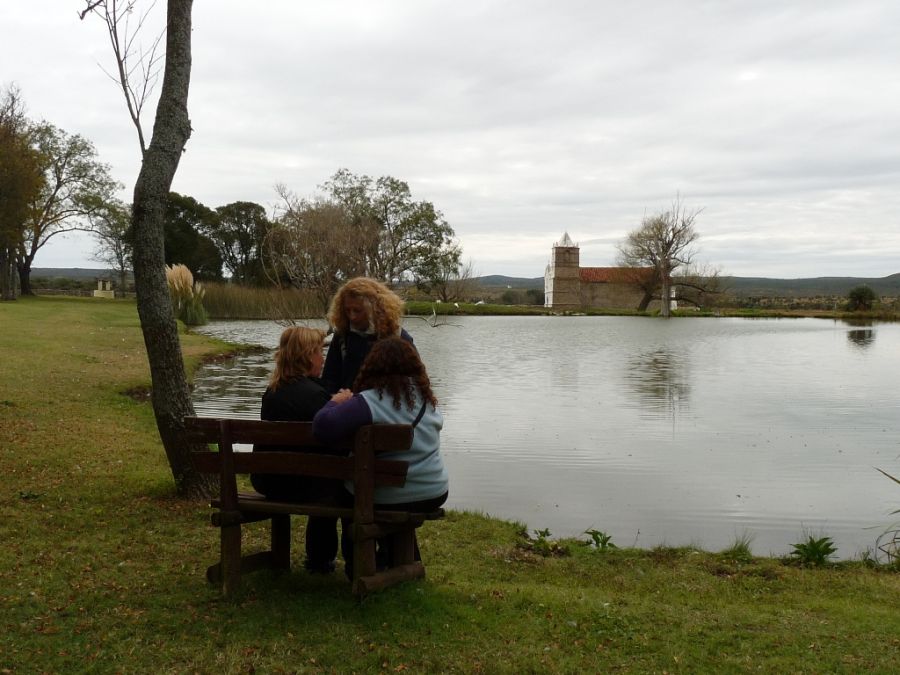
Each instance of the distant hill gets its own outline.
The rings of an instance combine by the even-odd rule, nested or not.
[[[537,289],[544,289],[544,276],[533,278],[510,277],[502,275],[488,275],[475,278],[474,281],[484,288],[494,288]]]
[[[879,296],[900,296],[900,273],[881,278],[827,277],[792,279],[782,279],[747,277],[724,277],[723,281],[728,293],[740,297],[804,297],[827,296],[844,296],[855,286],[866,285],[873,289]]]
[[[845,296],[853,286],[868,285],[880,296],[900,297],[900,272],[883,278],[831,277],[824,277],[793,279],[785,279],[754,277],[723,277],[723,281],[728,293],[740,297],[796,297]],[[473,279],[485,289],[544,289],[544,277],[527,278],[498,275],[487,275]],[[101,268],[33,268],[32,277],[81,279],[114,276],[109,270]]]
[[[110,277],[117,274],[105,268],[32,268],[31,274],[32,278],[44,278],[93,279],[99,277]]]
[[[723,277],[726,292],[737,297],[797,297],[844,296],[854,287],[860,285],[868,285],[880,296],[900,297],[900,273],[881,278],[828,277],[785,279],[754,277]],[[498,275],[489,275],[474,279],[484,288],[544,289],[544,277],[529,278],[513,277]]]

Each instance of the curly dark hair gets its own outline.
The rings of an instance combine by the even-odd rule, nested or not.
[[[414,411],[415,403],[414,389],[418,388],[424,400],[436,407],[438,402],[431,388],[430,381],[424,366],[415,348],[407,341],[398,337],[386,337],[375,342],[361,367],[353,386],[353,392],[358,392],[368,389],[375,389],[381,400],[385,392],[392,397],[394,408],[400,411],[402,399],[410,411]]]

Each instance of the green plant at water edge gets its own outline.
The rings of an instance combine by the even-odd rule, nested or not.
[[[738,537],[730,547],[721,551],[719,555],[726,560],[738,563],[747,564],[753,561],[753,556],[751,546],[753,539],[753,535],[743,534]]]
[[[892,475],[881,469],[876,467],[877,472],[878,471],[888,478],[896,483],[900,484],[900,479]],[[895,522],[888,527],[888,530],[900,528],[900,523]],[[900,509],[894,511],[892,511],[891,514],[892,515],[900,514]]]
[[[591,543],[597,550],[604,551],[617,548],[615,544],[612,541],[612,536],[602,531],[594,529],[589,529],[584,532],[591,538]]]
[[[825,566],[828,562],[828,558],[837,552],[837,548],[830,537],[822,537],[818,539],[809,534],[807,541],[798,543],[792,545],[793,550],[790,555],[794,559],[802,565],[807,566]]]
[[[876,541],[875,557],[877,562],[891,566],[900,567],[900,522],[894,522],[888,526]],[[896,483],[900,484],[900,479],[877,467],[875,467],[877,471]],[[891,512],[891,515],[900,514],[900,509]]]
[[[519,530],[525,541],[520,546],[526,550],[530,551],[544,557],[562,557],[570,554],[568,547],[559,544],[559,542],[550,540],[550,529],[534,529],[534,538],[529,537],[526,531]]]
[[[900,484],[900,479],[877,467],[874,468],[888,478],[896,483]],[[893,514],[900,513],[900,509],[892,512]]]

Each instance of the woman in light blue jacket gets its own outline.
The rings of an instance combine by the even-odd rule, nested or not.
[[[440,454],[440,431],[444,422],[424,366],[413,346],[401,337],[386,337],[373,344],[354,383],[353,393],[346,389],[340,390],[313,418],[313,433],[318,439],[328,444],[338,444],[352,437],[360,427],[374,423],[409,424],[414,427],[413,443],[409,450],[379,455],[385,459],[397,459],[410,463],[404,487],[376,487],[375,500],[377,508],[428,512],[438,508],[447,500],[449,485],[448,475]],[[342,538],[342,550],[346,566],[352,562],[352,541],[345,523]],[[390,553],[381,541],[381,555],[384,562],[390,564]],[[416,546],[416,560],[420,556]]]

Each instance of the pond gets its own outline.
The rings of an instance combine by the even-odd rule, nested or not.
[[[441,445],[452,480],[449,507],[478,511],[550,530],[553,537],[578,536],[592,528],[608,533],[619,546],[693,545],[718,551],[748,536],[757,555],[782,555],[807,535],[832,537],[845,560],[870,550],[900,504],[900,488],[876,471],[875,466],[900,474],[900,325],[891,322],[857,326],[833,320],[789,319],[585,317],[451,317],[442,322],[407,317],[405,324],[425,361],[446,420]],[[261,352],[206,366],[197,374],[194,398],[198,414],[258,417],[261,392],[272,366],[272,352]],[[199,330],[224,339],[274,348],[282,328],[273,322],[215,322]]]

